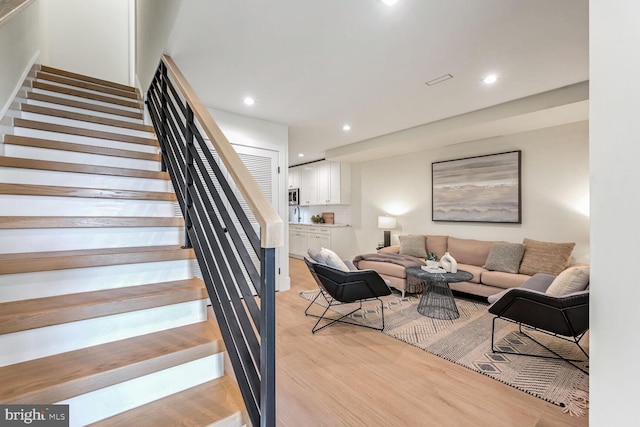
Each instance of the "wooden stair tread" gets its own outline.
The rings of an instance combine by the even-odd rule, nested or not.
[[[130,101],[106,95],[103,95],[76,89],[64,87],[53,84],[45,83],[37,80],[32,82],[32,87],[35,89],[78,97],[120,106],[134,109],[141,110],[141,103],[138,101]]]
[[[199,279],[193,279],[183,280],[104,290],[0,303],[0,334],[6,334],[14,332],[83,320],[190,301],[206,299],[207,295],[203,282]]]
[[[164,180],[169,180],[170,178],[167,172],[138,169],[123,168],[63,162],[0,156],[0,167],[6,167],[28,169],[44,170],[62,172],[70,172],[88,174],[116,176],[138,178],[142,178]]]
[[[10,184],[0,183],[0,194],[37,196],[60,197],[94,198],[105,199],[140,200],[169,201],[177,201],[176,194],[169,192],[161,192],[128,190],[89,188],[53,186],[24,184]]]
[[[90,82],[85,80],[80,80],[59,75],[40,71],[36,73],[36,80],[44,80],[56,83],[77,87],[82,89],[95,91],[131,99],[139,100],[137,92],[128,91]]]
[[[20,127],[51,132],[67,134],[115,141],[159,147],[158,139],[152,138],[148,138],[129,135],[103,131],[88,129],[80,127],[69,126],[18,118],[13,118],[13,126]]]
[[[122,128],[125,128],[144,132],[155,133],[153,126],[121,120],[102,117],[53,108],[24,103],[20,103],[20,111],[31,113],[46,115],[54,117],[87,122],[97,124]]]
[[[111,427],[130,426],[145,427],[186,425],[185,420],[192,426],[208,426],[220,424],[226,426],[231,425],[235,426],[250,425],[250,421],[246,412],[239,387],[229,375],[225,376],[161,399],[90,425],[92,427]]]
[[[110,148],[84,144],[73,143],[69,143],[52,140],[22,136],[10,135],[5,135],[5,144],[17,145],[38,148],[50,149],[109,156],[136,159],[140,160],[157,161],[161,160],[160,154]]]
[[[225,351],[219,330],[213,321],[209,320],[185,326],[42,358],[11,365],[0,368],[0,402],[7,404],[17,403],[24,404],[50,404],[115,384]]]
[[[61,216],[57,217],[37,216],[5,216],[0,218],[0,229],[21,229],[54,228],[109,228],[132,227],[184,227],[184,219],[181,217],[93,217]]]
[[[133,92],[137,92],[137,88],[130,86],[121,84],[114,82],[93,77],[60,69],[48,66],[41,65],[40,70],[51,74],[55,74],[72,78],[79,80],[82,80],[98,84],[115,88],[126,91]]]
[[[43,252],[0,254],[0,273],[5,274],[11,274],[80,268],[126,264],[194,259],[195,257],[193,249],[184,249],[178,245],[134,247],[78,250]]]
[[[141,120],[143,120],[143,113],[139,111],[133,111],[89,103],[81,101],[68,99],[46,94],[33,92],[31,91],[27,93],[27,99],[43,102],[51,103],[76,108],[104,113]]]

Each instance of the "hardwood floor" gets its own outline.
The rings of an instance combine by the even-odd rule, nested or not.
[[[290,259],[291,291],[277,293],[277,425],[282,426],[474,426],[588,426],[588,416],[579,418],[564,414],[561,408],[387,336],[380,332],[346,325],[334,325],[313,335],[310,331],[316,319],[303,316],[307,302],[298,295],[298,291],[318,288],[301,260]]]

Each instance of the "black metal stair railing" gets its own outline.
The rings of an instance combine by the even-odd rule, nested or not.
[[[161,147],[163,167],[169,173],[185,219],[185,245],[194,249],[203,278],[252,424],[256,426],[275,426],[275,247],[282,245],[283,222],[267,201],[262,192],[256,193],[257,186],[238,158],[233,157],[234,152],[230,145],[173,62],[169,57],[164,56],[148,91],[146,102]],[[253,223],[242,207],[238,194],[252,209]],[[257,220],[260,227],[260,236],[253,227]],[[228,174],[237,178],[229,180]]]

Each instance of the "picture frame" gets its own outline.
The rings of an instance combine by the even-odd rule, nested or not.
[[[435,162],[432,163],[432,221],[505,223],[522,224],[521,195],[521,150]]]

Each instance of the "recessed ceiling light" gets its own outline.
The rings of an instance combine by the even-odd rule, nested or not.
[[[497,80],[497,76],[494,74],[490,74],[483,79],[483,82],[486,84],[492,84],[496,82]]]
[[[255,102],[255,100],[253,98],[249,97],[245,97],[244,99],[244,103],[249,106],[254,104]]]
[[[298,156],[299,157],[304,157],[304,154],[303,153],[299,153]]]
[[[345,131],[349,131],[351,130],[351,126],[349,124],[345,124],[342,126],[342,130]]]
[[[382,2],[388,6],[392,6],[397,3],[398,0],[381,0]]]

